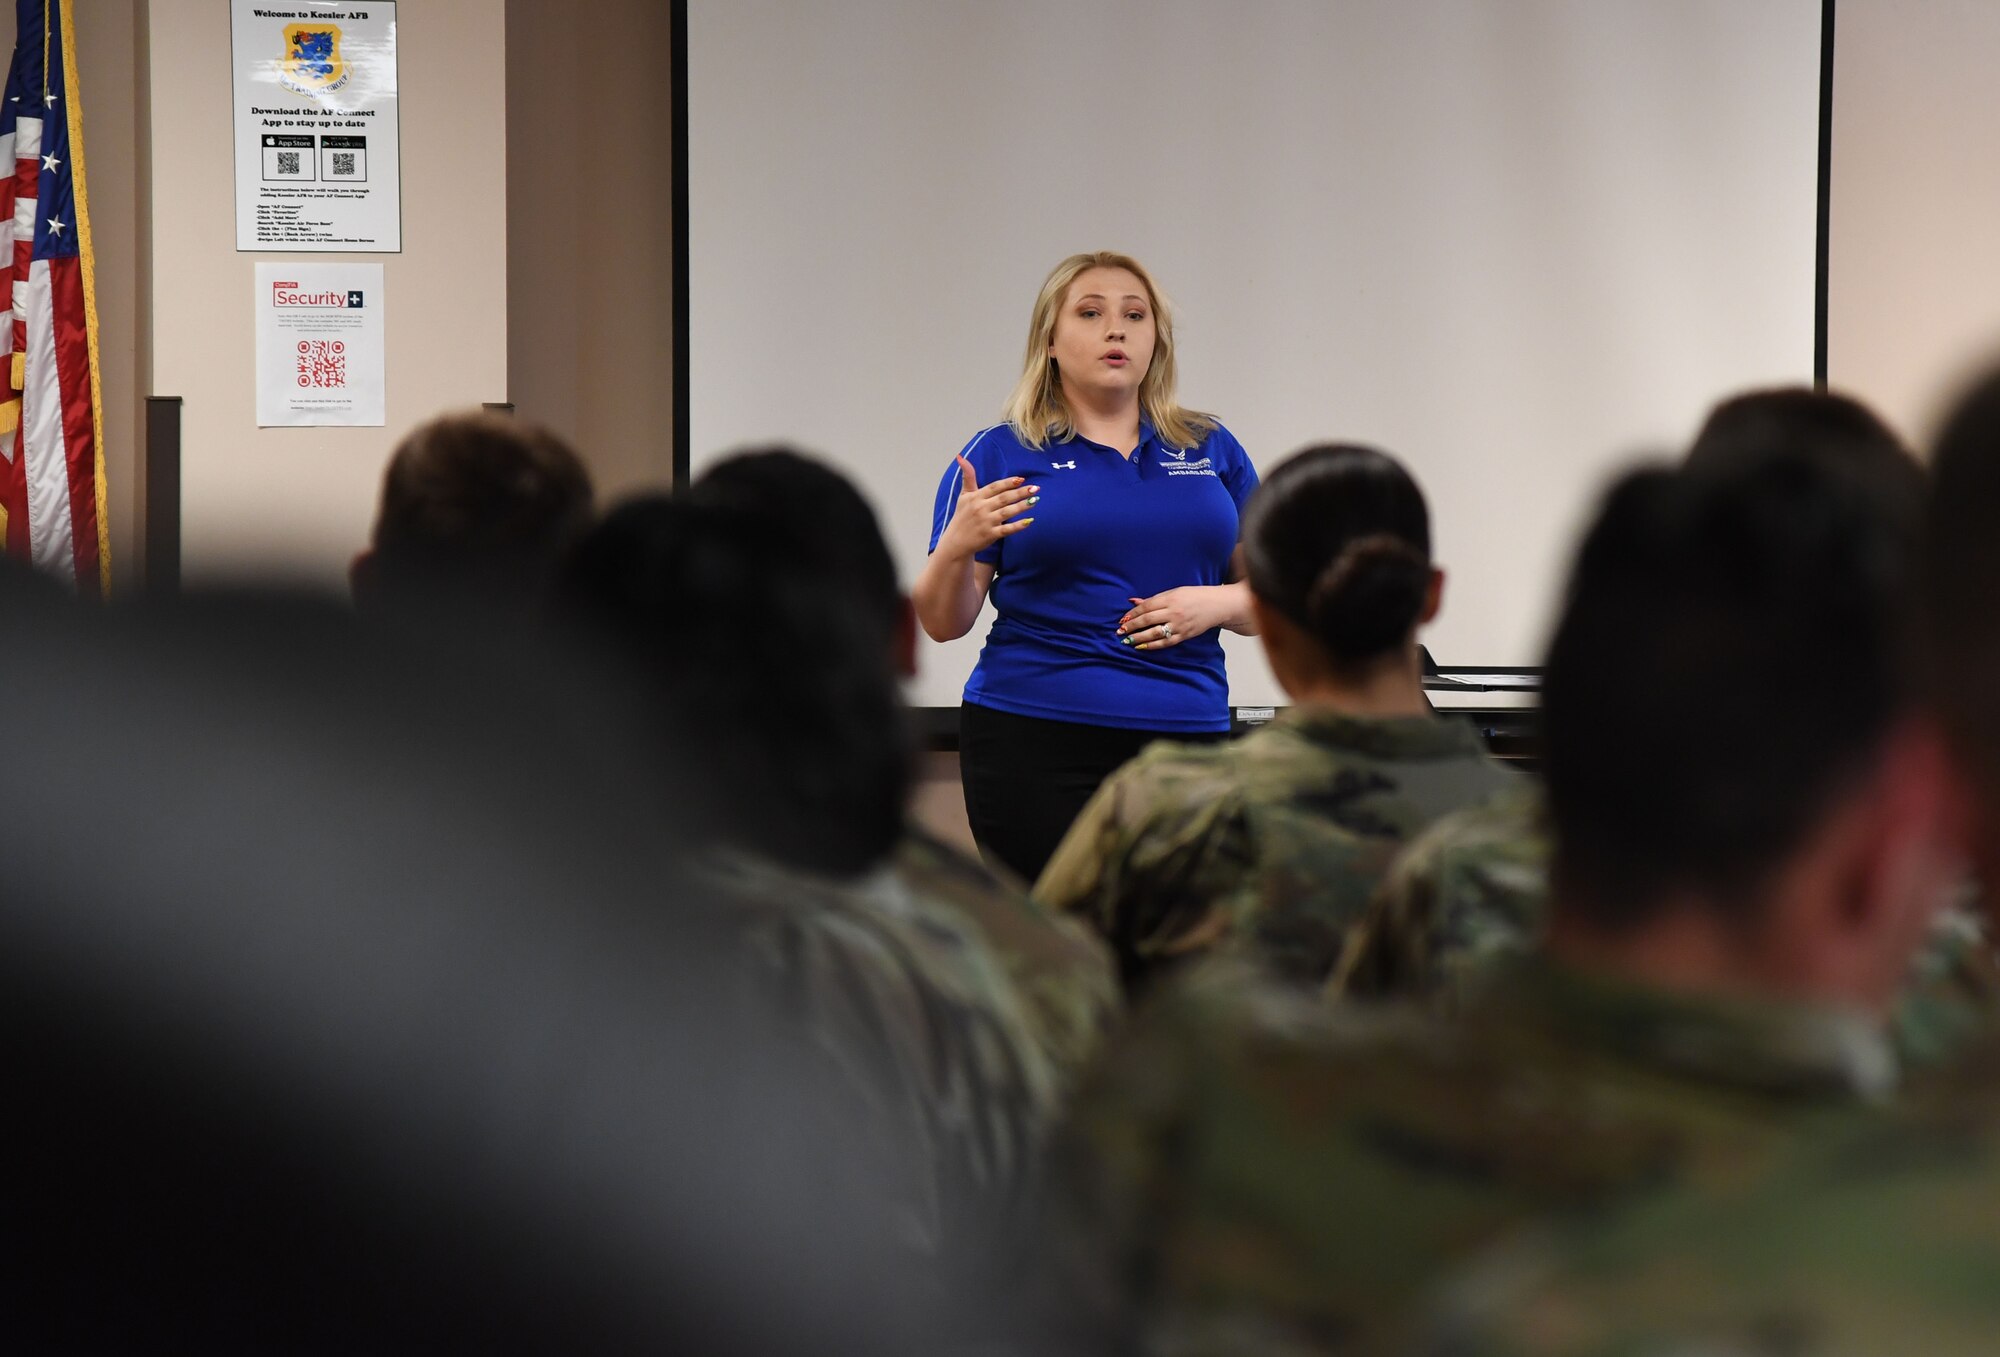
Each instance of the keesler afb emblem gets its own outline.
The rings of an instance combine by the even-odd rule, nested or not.
[[[350,78],[351,72],[340,51],[341,30],[332,24],[288,24],[285,29],[286,54],[280,66],[279,83],[295,92],[310,96],[322,95],[340,89]]]

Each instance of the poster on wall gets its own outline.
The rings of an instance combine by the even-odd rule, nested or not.
[[[259,263],[256,267],[257,422],[260,427],[382,426],[386,423],[383,303],[383,267],[379,264],[327,263]]]
[[[396,5],[393,0],[324,3],[313,0],[232,0],[237,250],[275,252],[399,252],[401,227]]]

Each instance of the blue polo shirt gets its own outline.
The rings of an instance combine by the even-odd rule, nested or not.
[[[1116,628],[1135,597],[1144,599],[1178,586],[1226,584],[1242,508],[1257,485],[1257,474],[1235,437],[1218,425],[1193,449],[1169,448],[1146,423],[1133,456],[1077,436],[1039,450],[1025,446],[1007,424],[977,434],[963,451],[982,487],[1016,474],[1041,487],[1033,525],[982,550],[975,558],[996,567],[990,597],[998,613],[964,692],[964,701],[1018,715],[1120,728],[1178,733],[1228,730],[1227,681],[1219,636],[1215,630],[1163,650],[1141,652],[1120,642]],[[963,487],[959,466],[952,460],[939,483],[930,545],[934,551]]]

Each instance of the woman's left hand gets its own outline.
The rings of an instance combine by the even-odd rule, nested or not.
[[[1132,600],[1133,606],[1119,621],[1117,631],[1124,643],[1144,652],[1171,647],[1221,626],[1234,626],[1242,620],[1239,615],[1245,612],[1242,584],[1214,586],[1184,586],[1165,591],[1149,598]]]

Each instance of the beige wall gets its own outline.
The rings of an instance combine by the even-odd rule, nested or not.
[[[145,142],[156,192],[149,233],[152,391],[184,398],[183,562],[190,581],[256,574],[342,589],[346,563],[365,540],[386,456],[406,429],[441,410],[506,399],[505,43],[502,0],[406,0],[398,6],[404,252],[296,257],[383,263],[388,380],[386,428],[258,429],[255,424],[253,276],[257,261],[284,257],[235,251],[229,6],[218,0],[146,0],[150,123]],[[553,213],[540,219],[544,230],[561,231]]]
[[[1829,248],[1829,381],[1874,403],[1910,437],[1927,439],[1949,394],[1975,366],[2000,354],[2000,102],[1995,98],[1993,70],[2000,59],[2000,6],[1989,0],[1840,0],[1836,28]]]
[[[669,484],[672,465],[672,195],[669,6],[660,0],[602,0],[580,7],[549,0],[507,0],[509,217],[514,226],[508,257],[510,391],[521,415],[549,424],[577,445],[607,499],[640,486]]]
[[[123,592],[140,584],[138,463],[145,374],[142,366],[140,248],[143,233],[139,145],[143,114],[139,84],[128,75],[139,66],[139,0],[107,0],[75,6],[74,14],[83,112],[96,293],[113,588]]]
[[[668,6],[646,0],[607,0],[584,11],[550,0],[410,0],[400,7],[406,250],[401,256],[312,256],[384,263],[390,350],[389,426],[381,430],[258,430],[254,427],[252,271],[259,257],[234,251],[227,5],[218,0],[93,0],[76,8],[97,269],[114,587],[136,587],[144,548],[140,447],[146,394],[185,398],[184,550],[191,579],[269,570],[334,587],[370,521],[382,460],[405,427],[446,406],[506,399],[575,440],[608,494],[670,482],[672,413],[671,196]],[[557,209],[589,185],[596,209],[583,214]],[[173,185],[172,202],[152,220],[153,183]],[[12,45],[12,9],[0,10],[0,52]]]
[[[232,249],[227,6],[219,0],[93,0],[76,8],[100,307],[114,581],[134,584],[141,550],[136,462],[140,400],[148,391],[188,398],[187,554],[198,572],[269,558],[328,582],[366,529],[381,459],[401,428],[442,405],[506,398],[578,441],[608,490],[665,481],[671,462],[671,180],[666,5],[640,0],[607,0],[581,11],[552,0],[409,0],[402,8],[407,252],[382,258],[390,274],[391,426],[387,430],[255,431],[251,393],[251,257]],[[1831,218],[1830,375],[1921,437],[1943,396],[1978,358],[2000,347],[2000,259],[1991,227],[2000,217],[2000,105],[1989,96],[1991,59],[2000,52],[2000,7],[1983,0],[1840,0],[1837,37]],[[148,210],[152,182],[173,186],[155,221]],[[568,211],[588,184],[596,210]],[[12,42],[12,10],[2,10],[0,43]]]

